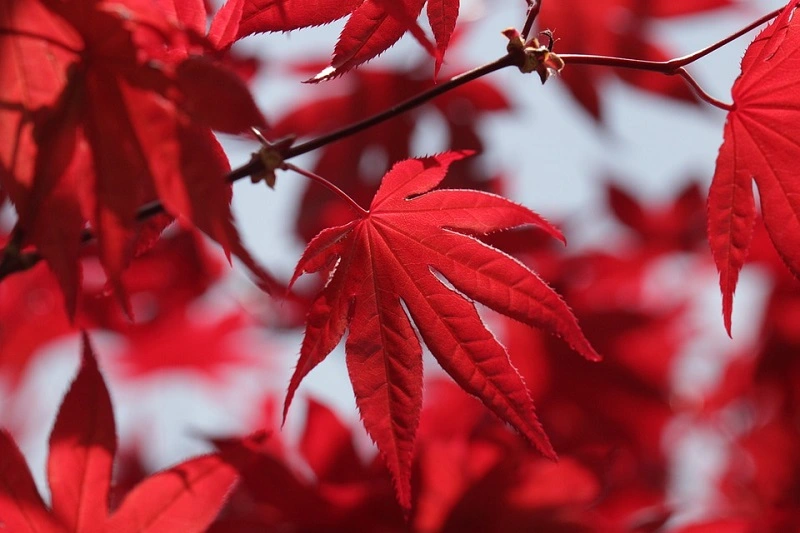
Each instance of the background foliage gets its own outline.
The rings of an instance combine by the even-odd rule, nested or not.
[[[210,507],[220,513],[205,517],[171,507],[177,521],[150,530],[299,531],[787,531],[800,526],[800,447],[797,400],[799,288],[758,220],[734,310],[733,342],[724,333],[716,267],[706,237],[706,201],[726,114],[703,103],[676,77],[572,64],[545,85],[510,68],[457,88],[408,113],[293,160],[294,164],[325,177],[366,208],[387,169],[400,160],[451,150],[476,150],[480,155],[455,162],[441,186],[499,193],[536,211],[559,227],[570,243],[566,248],[543,231],[523,227],[483,239],[534,269],[571,307],[587,339],[605,359],[600,364],[583,360],[558,339],[481,307],[481,317],[505,347],[522,376],[559,461],[552,463],[445,376],[425,350],[424,400],[410,470],[409,512],[399,504],[391,476],[360,424],[341,345],[304,382],[281,430],[281,403],[301,345],[307,308],[324,280],[305,275],[287,300],[266,294],[255,285],[281,293],[308,242],[322,229],[352,221],[354,211],[328,190],[292,172],[278,172],[276,188],[239,182],[232,191],[236,226],[223,224],[228,198],[221,182],[212,191],[174,185],[165,169],[147,189],[126,196],[134,209],[156,189],[168,212],[180,219],[150,243],[167,222],[161,215],[147,222],[108,230],[134,233],[144,252],[123,269],[113,248],[101,242],[63,248],[65,236],[79,236],[84,218],[59,218],[70,202],[39,205],[25,215],[26,196],[8,189],[11,129],[1,130],[4,181],[3,240],[8,244],[18,220],[29,220],[33,242],[48,261],[0,280],[0,425],[7,431],[0,442],[0,525],[15,524],[13,510],[27,501],[56,532],[63,520],[94,527],[69,515],[56,470],[41,468],[49,454],[93,452],[115,465],[112,483],[90,485],[115,528],[155,509],[123,496],[146,477],[177,463],[176,469],[149,478],[144,494],[172,490],[170,474],[215,465]],[[319,85],[299,84],[326,68],[343,20],[329,27],[245,38],[228,52],[225,45],[236,36],[222,11],[211,25],[189,12],[177,13],[196,39],[173,43],[182,58],[202,53],[214,62],[193,61],[155,81],[140,70],[110,71],[99,44],[89,65],[87,111],[66,111],[30,137],[51,156],[72,140],[54,125],[120,116],[105,90],[105,76],[122,75],[161,94],[156,104],[137,93],[139,109],[172,116],[179,140],[174,150],[207,147],[201,158],[180,160],[179,175],[197,176],[226,164],[204,132],[184,128],[183,116],[218,131],[232,166],[244,164],[259,145],[240,134],[250,126],[268,127],[269,138],[311,137],[360,120],[433,86],[434,60],[410,34],[374,62]],[[538,27],[554,29],[556,51],[658,59],[682,56],[723,37],[785,2],[545,0]],[[442,80],[506,53],[500,30],[524,22],[524,1],[496,5],[464,1],[437,80]],[[723,101],[728,98],[748,36],[690,68],[706,90]],[[96,135],[92,143],[111,154],[93,171],[114,177],[114,186],[140,176],[118,164],[130,157],[121,138]],[[108,387],[113,408],[93,418],[75,396]],[[74,16],[83,40],[67,31],[69,43],[104,39],[100,21]],[[0,33],[0,70],[9,84],[10,49],[33,40]],[[31,157],[46,173],[86,171],[42,153]],[[51,515],[28,484],[14,442],[19,444]],[[71,437],[99,429],[106,436],[85,447]],[[10,88],[0,98],[5,119],[17,112]],[[55,424],[57,420],[95,422],[94,430]],[[83,344],[83,373],[60,405],[78,366]],[[74,283],[78,270],[62,266],[72,260],[83,270],[81,290]],[[12,21],[12,2],[1,8],[0,21]],[[219,245],[239,257],[231,270]],[[87,217],[93,228],[103,228],[100,215]],[[80,335],[87,329],[95,353]],[[422,17],[419,31],[433,34]],[[261,111],[251,105],[245,83]]]

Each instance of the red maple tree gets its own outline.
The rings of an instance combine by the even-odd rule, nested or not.
[[[472,45],[459,0],[228,0],[215,7],[202,0],[5,0],[0,9],[0,245],[0,532],[454,531],[791,531],[800,528],[800,364],[800,284],[800,115],[800,1],[795,0],[697,51],[672,60],[651,26],[660,20],[740,9],[729,0],[529,0],[518,3],[518,28],[498,29],[498,59],[455,75],[454,50]],[[511,198],[514,184],[501,172],[487,173],[484,118],[503,113],[526,121],[515,86],[494,84],[491,74],[505,68],[558,80],[602,128],[607,116],[601,95],[612,73],[630,86],[696,109],[708,105],[728,112],[707,201],[695,180],[662,205],[652,206],[607,176],[605,207],[617,234],[602,246],[564,247],[572,221],[551,222]],[[249,416],[189,433],[205,454],[184,453],[178,465],[154,472],[145,421],[116,427],[115,419],[138,402],[112,393],[171,374],[202,380],[212,392],[230,389]],[[302,197],[285,229],[307,245],[290,279],[271,273],[246,247],[231,210],[232,183],[246,177],[273,188],[287,173],[306,179]],[[762,312],[751,311],[752,339],[735,343],[719,378],[699,392],[675,380],[703,340],[693,315],[699,283],[718,272],[724,330],[731,336],[734,292],[748,257],[765,279]],[[39,407],[26,392],[53,344],[81,339],[81,365],[55,416],[47,451],[46,490],[37,486],[38,469],[23,453]],[[378,453],[359,450],[360,431],[319,400],[305,398],[305,417],[288,409],[304,378],[331,356],[343,339],[344,360],[360,421]],[[319,26],[342,19],[330,61],[307,58],[292,62],[245,55],[240,42],[250,36]],[[732,88],[731,104],[710,95],[689,72],[697,61],[757,28]],[[714,493],[699,509],[681,501],[680,449],[699,455],[688,427],[711,432],[724,444],[716,476],[687,477]],[[263,113],[252,90],[261,70],[333,89]],[[251,348],[264,333],[292,338],[300,357],[288,382],[281,417],[267,380],[291,359],[275,341],[269,361]],[[245,265],[253,281],[245,297],[223,296],[229,270],[208,239]],[[407,35],[422,47],[424,59],[403,66],[366,65]],[[448,137],[432,156],[416,153],[415,132],[434,115]],[[238,136],[259,144],[249,161],[232,168],[217,135]],[[232,381],[236,373],[258,378],[256,407]],[[428,352],[450,378],[423,377],[423,359]],[[664,282],[659,270],[681,261],[682,282]],[[279,429],[299,416],[303,428],[297,443]],[[319,156],[308,165],[292,161],[313,151]],[[547,158],[530,142],[530,162]]]

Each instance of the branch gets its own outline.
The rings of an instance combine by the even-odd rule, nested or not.
[[[709,95],[688,72],[685,67],[721,48],[779,15],[785,8],[780,8],[762,17],[736,32],[702,49],[685,56],[665,61],[651,61],[638,59],[586,54],[558,54],[565,64],[602,66],[655,72],[667,75],[679,75],[692,87],[701,99],[723,110],[729,111],[733,109],[733,105],[721,101]]]
[[[456,76],[378,114],[340,129],[287,149],[283,155],[287,159],[301,155],[355,134],[404,113],[425,103],[434,98],[469,82],[506,67],[513,65],[512,55],[508,54],[499,59]],[[243,175],[238,169],[229,174],[228,181],[235,181],[240,178],[252,174],[252,166],[251,171]],[[257,167],[256,170],[264,170]]]
[[[518,54],[509,53],[499,59],[456,76],[447,81],[402,102],[376,115],[300,144],[283,149],[280,155],[285,160],[301,155],[365,130],[417,107],[440,95],[481,77],[509,66],[518,66]],[[705,92],[684,67],[706,56],[779,15],[784,8],[780,8],[762,17],[733,34],[689,55],[661,62],[608,56],[581,54],[558,54],[564,64],[583,65],[592,65],[649,71],[669,75],[679,75],[696,91],[699,97],[710,104],[725,110],[732,110],[732,105],[720,101]],[[42,259],[36,251],[22,252],[13,246],[6,246],[0,253],[0,280],[12,273],[29,269]],[[264,173],[266,169],[262,158],[254,157],[251,161],[229,172],[225,178],[228,183]],[[541,0],[526,0],[529,6],[521,36],[526,40],[541,9]],[[136,221],[143,221],[165,212],[163,205],[157,200],[141,207],[136,214]],[[327,180],[285,163],[282,168],[293,170],[319,182],[343,197],[348,196]],[[95,238],[91,231],[85,230],[81,237],[81,242],[85,243]],[[0,34],[21,35],[16,31],[0,28]],[[366,211],[350,199],[349,204],[362,214]],[[53,41],[52,44],[73,52],[78,52],[63,44]],[[31,34],[22,36],[36,38],[42,37]]]
[[[521,35],[523,41],[527,41],[535,20],[540,12],[542,0],[528,0],[529,6],[528,11],[526,16],[526,20],[520,35]]]
[[[686,66],[712,53],[722,47],[746,34],[778,16],[782,12],[784,8],[779,8],[755,21],[731,35],[698,51],[693,53],[667,62],[677,68]]]
[[[654,72],[670,76],[679,75],[685,80],[701,99],[723,110],[729,111],[733,109],[733,105],[721,101],[709,95],[689,73],[685,68],[684,57],[678,60],[660,61],[651,61],[611,56],[580,54],[558,54],[566,65],[589,65],[636,70]]]

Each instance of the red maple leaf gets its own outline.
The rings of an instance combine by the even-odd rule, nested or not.
[[[800,145],[797,141],[800,121],[800,106],[797,101],[797,86],[800,69],[800,24],[793,14],[799,2],[792,0],[775,21],[762,31],[748,49],[742,61],[742,72],[733,85],[732,92],[734,103],[725,123],[724,136],[708,198],[708,238],[720,277],[725,327],[730,335],[733,294],[752,239],[756,212],[752,187],[754,179],[759,191],[763,220],[773,244],[785,263],[796,276],[800,276],[800,186],[797,179],[797,162],[800,158]]]
[[[218,318],[203,320],[192,319],[187,307],[176,312],[161,314],[158,319],[146,325],[130,328],[127,332],[128,349],[120,356],[122,371],[126,378],[139,378],[166,370],[182,370],[221,383],[225,378],[224,370],[231,368],[252,366],[255,361],[235,345],[232,339],[236,334],[244,331],[249,324],[249,317],[242,311],[235,311]]]
[[[635,235],[642,252],[650,250],[658,254],[675,250],[692,250],[704,242],[704,200],[698,183],[692,182],[683,188],[672,202],[657,208],[641,204],[631,193],[612,183],[607,183],[606,190],[608,198],[608,205],[617,220]]]
[[[75,332],[74,326],[69,320],[64,310],[63,297],[56,280],[44,265],[38,265],[23,275],[14,276],[4,280],[0,292],[0,322],[2,329],[0,336],[0,374],[13,392],[24,380],[25,374],[40,348],[48,343]]]
[[[54,271],[65,293],[67,308],[74,314],[81,273],[77,258],[83,230],[88,221],[98,239],[100,258],[113,287],[122,295],[121,272],[140,247],[135,241],[154,229],[136,224],[137,209],[143,204],[160,198],[167,212],[185,224],[198,227],[220,243],[227,252],[236,254],[270,285],[269,277],[257,268],[240,241],[229,211],[230,189],[224,178],[230,167],[210,128],[234,133],[265,124],[243,82],[230,70],[206,57],[190,55],[198,50],[188,44],[192,40],[173,19],[166,20],[153,4],[131,0],[123,2],[31,0],[0,9],[0,24],[9,31],[0,36],[0,57],[5,70],[0,79],[2,126],[0,130],[0,181],[20,213],[17,230],[26,244],[34,244]],[[155,229],[162,230],[165,220],[161,220]],[[44,76],[40,65],[48,65]]]
[[[351,532],[408,532],[409,528],[395,499],[390,477],[377,456],[364,461],[356,451],[352,428],[345,424],[326,406],[314,400],[309,400],[305,425],[296,448],[289,447],[280,441],[280,434],[271,435],[266,441],[266,432],[259,430],[244,438],[216,439],[212,441],[226,459],[239,469],[241,480],[222,516],[209,528],[209,533],[232,533],[285,530],[310,532],[346,531]],[[272,399],[267,399],[267,427],[273,426]]]
[[[110,397],[96,363],[88,338],[84,334],[84,353],[80,371],[61,404],[51,436],[47,472],[52,500],[51,509],[46,507],[36,488],[23,456],[8,433],[0,430],[0,528],[18,533],[33,532],[149,532],[173,530],[176,522],[184,532],[202,532],[213,521],[238,478],[237,471],[217,454],[196,457],[145,479],[128,494],[116,510],[107,509],[112,468],[117,443]]]
[[[348,224],[324,230],[311,241],[296,268],[293,281],[303,273],[324,270],[331,273],[327,284],[311,305],[299,362],[287,392],[284,415],[302,378],[336,347],[349,324],[350,331],[346,345],[348,370],[365,427],[375,441],[394,478],[400,504],[410,507],[410,470],[413,446],[422,402],[422,352],[408,314],[434,357],[461,387],[480,398],[498,416],[511,424],[547,457],[556,456],[535,414],[531,397],[504,349],[485,327],[469,297],[529,325],[542,328],[565,339],[578,352],[592,360],[600,359],[583,335],[574,316],[558,295],[525,266],[472,236],[532,224],[562,240],[560,232],[530,210],[498,196],[471,190],[430,191],[443,179],[450,164],[469,154],[455,152],[398,163],[386,174],[370,208]]]
[[[325,24],[349,16],[336,44],[330,66],[311,79],[318,81],[335,77],[379,55],[392,46],[408,31],[436,58],[436,73],[443,63],[443,58],[455,29],[459,8],[459,0],[427,0],[427,11],[428,18],[436,43],[434,48],[416,21],[421,12],[426,0],[330,0],[318,2],[309,2],[305,0],[244,0],[237,38],[262,32],[288,31],[300,28]]]

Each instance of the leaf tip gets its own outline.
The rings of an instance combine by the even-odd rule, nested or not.
[[[298,385],[293,382],[290,385],[287,391],[286,395],[284,399],[281,422],[281,430],[284,427],[288,416],[288,412]]]
[[[437,49],[436,54],[434,57],[435,60],[434,65],[434,74],[433,79],[434,83],[438,83],[438,78],[441,68],[444,63],[444,54],[442,50]]]
[[[596,351],[594,347],[579,328],[579,333],[577,337],[563,337],[567,341],[571,348],[588,361],[593,362],[599,362],[603,361],[603,357]]]
[[[538,420],[539,419],[535,419],[534,430],[532,434],[526,432],[525,436],[530,443],[542,456],[551,461],[556,462],[558,461],[558,456],[547,435]]]
[[[549,449],[545,450],[540,449],[540,451],[545,458],[553,462],[558,462],[559,460],[558,454],[556,453],[554,449],[550,445]]]
[[[598,353],[595,350],[591,345],[587,345],[586,349],[580,351],[580,354],[586,359],[591,362],[603,362],[603,357]]]
[[[324,69],[311,78],[307,80],[303,81],[303,83],[317,83],[328,80],[338,75],[338,71],[336,67],[330,66]]]
[[[723,300],[722,304],[723,314],[723,320],[725,329],[728,337],[732,339],[732,311],[733,295],[732,291],[723,291]]]
[[[93,372],[99,372],[97,361],[92,347],[90,338],[86,330],[81,330],[81,335],[82,353],[80,371],[82,373],[86,371]]]

